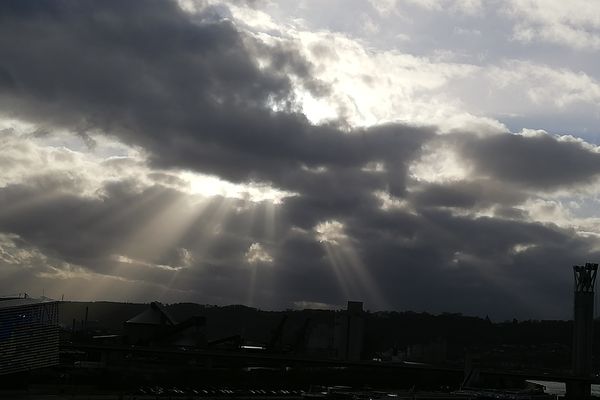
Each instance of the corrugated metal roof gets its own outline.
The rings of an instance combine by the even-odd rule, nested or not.
[[[170,325],[172,326],[176,324],[174,320],[166,311],[159,302],[152,302],[148,308],[143,312],[125,322],[131,324],[140,324],[163,325]]]
[[[17,307],[35,304],[51,302],[54,302],[54,300],[33,298],[29,297],[25,298],[4,298],[0,297],[0,309],[5,308]]]

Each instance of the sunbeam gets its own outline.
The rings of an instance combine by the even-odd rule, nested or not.
[[[255,305],[255,298],[257,286],[258,277],[260,270],[272,264],[274,260],[271,256],[263,247],[260,243],[254,242],[249,247],[245,255],[245,261],[248,266],[249,264],[250,272],[247,300],[247,304],[251,305]]]
[[[272,201],[267,201],[263,202],[264,206],[265,218],[265,233],[268,240],[273,241],[276,237],[277,231],[276,233],[277,215],[279,209],[279,205]]]
[[[61,198],[65,193],[58,190],[48,190],[40,194],[39,191],[29,193],[25,192],[26,196],[21,196],[10,201],[8,205],[4,205],[0,210],[0,218],[6,218],[15,216],[19,214],[26,214],[31,210],[45,205]]]
[[[151,262],[158,262],[161,256],[178,242],[206,207],[208,203],[191,204],[189,196],[183,195],[179,195],[161,208],[155,211],[148,221],[139,225],[137,231],[122,246],[122,251],[116,254],[129,254],[140,257]]]
[[[346,235],[343,224],[338,221],[327,221],[317,225],[315,228],[316,237],[323,246],[330,264],[338,281],[340,287],[347,298],[361,298],[366,300],[373,306],[383,309],[388,305],[384,299],[379,288],[368,271],[354,247],[353,240]]]
[[[347,282],[347,278],[344,274],[337,256],[332,246],[328,243],[323,243],[323,246],[326,252],[326,256],[329,263],[336,277],[338,285],[342,291],[345,298],[350,298],[351,294],[351,290],[349,288],[349,283]]]
[[[208,200],[185,194],[162,190],[159,194],[153,193],[150,200],[145,198],[144,204],[139,204],[139,209],[134,206],[130,207],[128,213],[141,214],[147,217],[145,221],[137,219],[135,228],[131,229],[130,235],[121,243],[117,243],[112,250],[112,267],[105,272],[108,276],[133,276],[137,279],[149,280],[153,277],[158,278],[153,282],[162,282],[163,292],[169,289],[177,279],[178,271],[189,265],[165,265],[164,257],[174,251],[188,251],[177,245],[194,223],[203,212],[208,204]]]
[[[213,197],[210,201],[205,213],[195,219],[194,225],[200,225],[199,230],[194,232],[196,236],[194,239],[195,243],[195,255],[201,260],[206,258],[207,254],[211,247],[221,234],[226,222],[233,210],[233,206],[234,200],[230,198],[217,197]]]

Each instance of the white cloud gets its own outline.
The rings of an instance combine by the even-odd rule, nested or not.
[[[595,50],[600,48],[600,3],[583,0],[564,1],[556,0],[511,0],[506,8],[507,13],[517,21],[514,30],[514,38],[519,41],[528,43],[538,41],[567,46],[581,50]]]
[[[348,240],[348,236],[344,233],[344,225],[340,221],[333,220],[321,222],[314,227],[316,239],[320,242],[326,244],[338,245]]]
[[[303,301],[297,301],[293,302],[294,308],[300,310],[308,309],[325,310],[337,310],[342,308],[341,306],[337,305],[319,302],[302,300]]]
[[[288,191],[280,190],[268,184],[256,182],[249,182],[245,184],[233,183],[222,179],[216,176],[203,174],[189,171],[185,171],[178,175],[189,184],[191,194],[197,194],[205,196],[221,196],[229,198],[242,199],[254,202],[259,202],[267,200],[279,205],[287,197],[295,196],[296,194]]]
[[[445,95],[445,88],[452,82],[463,80],[479,72],[481,68],[477,65],[435,61],[426,57],[419,57],[397,51],[380,51],[370,48],[366,44],[343,35],[330,32],[295,32],[297,39],[302,45],[306,56],[315,66],[316,77],[331,87],[331,97],[315,98],[304,92],[299,93],[299,97],[303,102],[303,109],[309,118],[316,123],[341,117],[354,126],[368,126],[393,121],[401,121],[416,124],[438,124],[444,129],[450,130],[477,121],[482,124],[499,125],[493,120],[477,117],[476,110],[465,110],[459,99]]]
[[[36,134],[37,130],[33,127],[7,120],[0,119],[0,164],[2,171],[0,175],[0,187],[12,184],[26,184],[48,185],[48,189],[57,192],[69,192],[86,196],[97,196],[103,183],[112,180],[132,178],[143,181],[143,177],[149,170],[144,165],[144,158],[132,148],[126,156],[114,156],[116,145],[113,143],[104,148],[105,139],[101,139],[94,149],[88,149],[77,135],[64,132],[53,132],[49,134]],[[102,153],[112,153],[113,155],[103,155]],[[45,183],[46,176],[51,180]]]
[[[472,16],[477,15],[482,12],[483,5],[481,0],[369,0],[369,2],[378,13],[383,16],[392,13],[398,13],[398,9],[407,4],[410,5],[414,5],[430,11],[448,11],[455,12]]]
[[[381,15],[379,16],[388,15],[391,13],[395,13],[398,1],[399,0],[368,0],[369,4]]]
[[[30,268],[35,265],[44,265],[48,260],[46,256],[37,250],[17,245],[17,243],[20,239],[18,235],[6,233],[0,233],[0,264],[18,266],[24,268]]]
[[[184,268],[189,266],[189,264],[192,260],[191,256],[186,249],[177,249],[180,250],[185,250],[190,258],[187,260],[181,260],[183,265],[172,266],[170,265],[149,263],[141,260],[136,260],[124,255],[118,255],[116,254],[111,256],[111,260],[119,263],[126,264],[133,266],[142,267],[154,268],[162,270],[171,271],[178,271]]]
[[[98,197],[103,195],[103,187],[107,182],[130,180],[138,185],[140,190],[157,183],[191,195],[199,195],[205,197],[219,196],[256,202],[271,201],[275,204],[280,204],[286,197],[295,196],[291,192],[280,190],[268,184],[260,182],[251,182],[244,184],[230,182],[215,176],[187,171],[167,171],[150,167],[142,152],[100,135],[93,137],[97,144],[93,149],[87,148],[76,134],[65,132],[53,132],[49,134],[35,135],[38,130],[35,126],[16,121],[0,118],[0,170],[0,187],[15,184],[37,185],[46,184],[54,192],[67,192],[78,195]],[[44,177],[52,178],[48,183],[44,183]]]
[[[410,210],[410,205],[408,201],[393,196],[388,192],[381,191],[377,191],[373,193],[376,198],[380,201],[380,208],[385,211],[395,210],[399,209]]]
[[[543,65],[520,61],[509,61],[500,66],[491,67],[488,71],[489,80],[498,90],[513,92],[517,91],[526,95],[530,108],[547,107],[563,108],[576,103],[598,104],[600,100],[600,85],[596,79],[582,72],[577,72],[564,68],[558,69]]]
[[[266,251],[260,243],[254,241],[249,247],[245,255],[246,262],[252,265],[261,264],[272,264],[274,260],[272,256]]]
[[[434,183],[440,183],[452,181],[459,181],[468,179],[472,171],[469,166],[464,162],[454,148],[439,142],[435,142],[424,146],[422,156],[409,166],[409,173],[412,178],[419,181]]]

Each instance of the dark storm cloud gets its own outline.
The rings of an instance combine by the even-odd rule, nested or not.
[[[303,165],[335,165],[358,166],[372,160],[402,157],[407,149],[414,150],[418,130],[404,127],[376,128],[367,134],[348,135],[331,126],[312,126],[302,114],[290,111],[295,107],[289,76],[294,75],[312,92],[326,92],[327,88],[312,79],[310,65],[293,50],[282,45],[267,46],[239,33],[231,22],[217,19],[208,12],[193,19],[168,1],[149,1],[142,5],[120,1],[94,2],[53,1],[23,4],[9,1],[0,5],[0,54],[2,72],[0,104],[6,112],[41,124],[67,127],[89,138],[89,133],[102,132],[117,136],[125,142],[144,146],[155,165],[198,169],[238,181],[253,179],[272,181],[275,171],[296,169]],[[291,112],[272,112],[268,106],[274,102]],[[258,68],[257,57],[266,61],[266,68]]]
[[[533,136],[513,135],[497,135],[481,138],[466,135],[461,146],[461,153],[469,160],[473,162],[476,169],[475,173],[488,176],[493,179],[517,184],[523,187],[528,188],[548,190],[563,186],[572,186],[590,181],[600,173],[600,153],[591,150],[578,141],[560,141],[551,135],[542,134]]]
[[[580,238],[572,231],[538,223],[486,217],[453,216],[449,211],[430,211],[415,215],[400,210],[390,212],[376,211],[368,218],[361,218],[360,222],[351,217],[348,221],[349,234],[359,243],[357,250],[373,275],[383,293],[395,293],[388,299],[395,309],[458,310],[483,315],[490,312],[497,317],[507,318],[513,315],[537,315],[541,318],[557,315],[568,316],[570,311],[571,266],[583,258],[595,259],[600,255],[594,250],[595,240]]]
[[[506,185],[499,185],[498,182],[487,179],[481,179],[470,181],[460,181],[436,183],[425,183],[418,185],[410,195],[411,202],[418,207],[446,207],[459,208],[473,210],[496,206],[508,207],[519,204],[527,198],[526,194],[516,188]]]
[[[109,2],[99,3],[59,1],[25,5],[19,2],[4,3],[1,9],[0,50],[4,75],[11,77],[0,100],[4,109],[29,120],[36,120],[45,125],[65,126],[82,133],[99,131],[115,135],[126,142],[144,146],[157,166],[192,168],[236,181],[264,180],[311,197],[329,197],[321,202],[333,204],[343,196],[334,187],[345,187],[346,193],[362,191],[353,197],[364,197],[374,184],[364,185],[370,178],[358,169],[370,161],[386,162],[388,171],[387,188],[396,195],[404,191],[407,162],[418,150],[423,141],[432,136],[432,130],[391,125],[345,133],[333,126],[312,126],[299,112],[272,112],[267,106],[272,101],[294,104],[289,76],[295,75],[314,93],[328,90],[312,78],[310,65],[292,49],[281,44],[269,46],[242,36],[229,21],[215,19],[209,11],[193,20],[170,2],[149,2],[138,8],[135,3]],[[328,168],[334,171],[320,177],[303,170],[303,166]],[[260,69],[255,58],[267,59],[267,68]]]
[[[267,46],[243,37],[230,22],[206,17],[194,22],[169,2],[150,2],[139,11],[135,5],[118,2],[94,3],[49,2],[45,7],[26,7],[18,3],[4,4],[2,31],[14,33],[15,40],[0,42],[0,55],[4,55],[3,68],[16,84],[0,101],[6,108],[27,119],[70,127],[78,131],[97,130],[118,136],[121,140],[144,146],[157,166],[191,168],[235,181],[265,180],[301,195],[289,204],[296,223],[310,227],[322,219],[340,215],[358,206],[375,204],[372,190],[388,190],[397,195],[404,193],[407,164],[418,152],[422,143],[433,135],[432,129],[390,125],[344,133],[334,126],[313,126],[299,113],[270,111],[266,105],[271,101],[293,102],[289,75],[298,76],[307,88],[317,92],[327,90],[311,78],[310,65],[291,49],[281,45]],[[372,161],[385,163],[386,175],[365,172],[360,169]],[[256,57],[269,60],[269,66],[262,70],[257,67]],[[315,174],[303,168],[325,167],[326,172]],[[44,65],[35,62],[43,58]]]
[[[91,2],[52,1],[24,4],[20,2],[4,2],[0,7],[1,29],[0,51],[4,81],[2,101],[3,109],[33,120],[69,127],[77,131],[91,131],[98,129],[119,136],[127,141],[142,144],[157,154],[167,154],[180,146],[197,145],[205,138],[207,146],[234,142],[231,130],[251,121],[253,112],[267,113],[263,106],[269,101],[287,100],[291,86],[285,75],[269,68],[261,71],[244,45],[243,38],[229,21],[205,21],[193,22],[172,2],[150,1],[143,4],[112,1],[99,3]],[[277,58],[277,67],[286,66],[284,55]],[[164,159],[174,163],[179,157],[166,155]],[[302,126],[302,122],[291,118],[289,123]],[[190,160],[182,159],[179,164],[187,166]],[[235,122],[237,111],[242,113],[241,119]]]

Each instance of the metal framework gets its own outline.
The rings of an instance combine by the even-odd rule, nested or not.
[[[587,263],[583,266],[573,266],[575,280],[574,303],[573,345],[572,349],[573,365],[572,371],[574,376],[587,378],[591,377],[592,367],[593,325],[594,295],[594,286],[598,268],[598,264],[592,263]],[[566,389],[567,399],[587,399],[591,397],[591,386],[589,382],[567,382]]]
[[[598,263],[586,263],[585,266],[573,266],[575,281],[575,292],[594,292],[594,286],[598,268]]]

